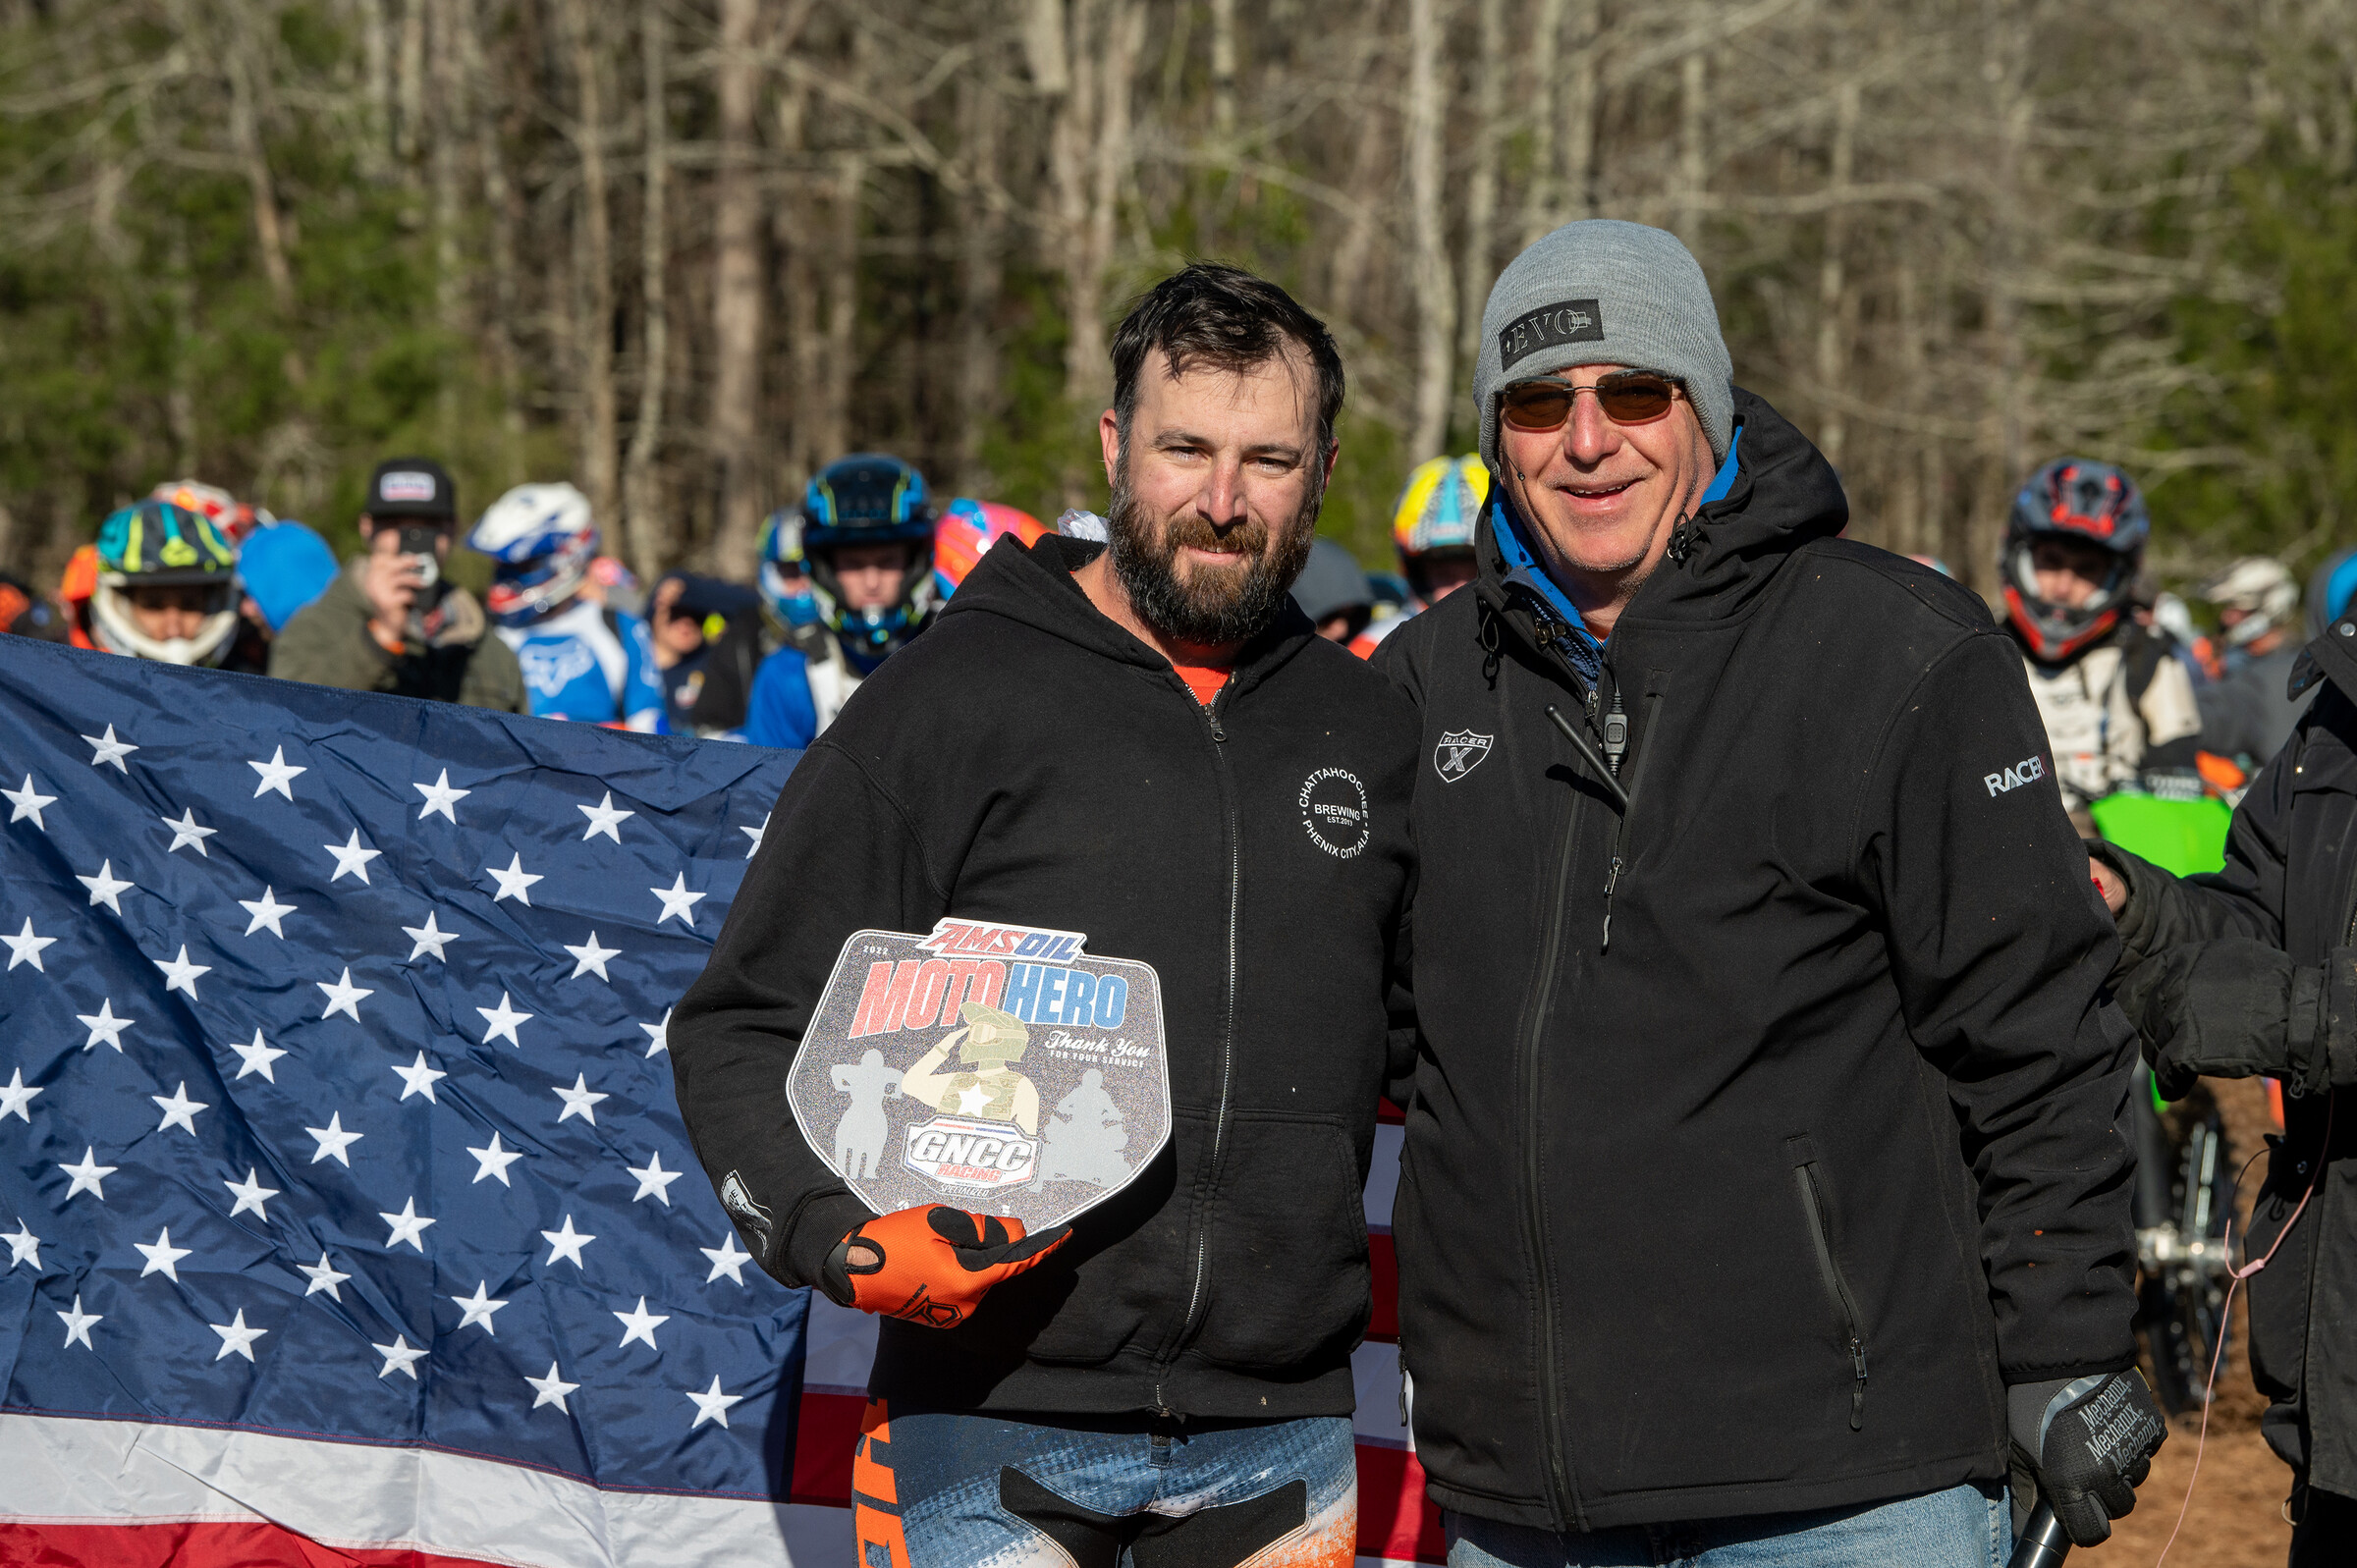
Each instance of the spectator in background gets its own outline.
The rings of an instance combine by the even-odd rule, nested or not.
[[[15,574],[0,572],[0,633],[27,636],[46,641],[65,642],[69,640],[69,624],[63,608]]]
[[[485,599],[500,640],[516,653],[533,715],[652,732],[661,721],[665,701],[647,624],[636,616],[602,603],[608,582],[592,580],[600,534],[585,495],[567,482],[518,485],[493,504],[468,536],[468,546],[494,561],[494,580]]]
[[[182,665],[229,667],[240,623],[236,549],[203,514],[186,510],[171,502],[148,499],[114,513],[101,525],[94,549],[95,580],[87,605],[87,627],[97,646],[110,652]]]
[[[456,490],[446,469],[428,458],[395,458],[380,463],[370,478],[367,507],[356,522],[368,552],[351,562],[318,599],[293,616],[280,630],[270,653],[270,675],[354,690],[372,690],[521,713],[528,711],[517,657],[494,635],[480,601],[445,576],[442,569],[455,537]]]
[[[2327,558],[2310,577],[2306,591],[2306,636],[2310,640],[2323,635],[2346,609],[2353,595],[2357,595],[2357,547],[2339,551]]]
[[[1312,545],[1308,559],[1292,587],[1291,595],[1322,638],[1349,646],[1366,631],[1372,618],[1375,599],[1364,570],[1345,548],[1330,538],[1318,538]]]
[[[272,520],[248,530],[239,545],[240,623],[232,657],[233,667],[264,672],[276,637],[293,616],[322,596],[341,570],[331,547],[317,533],[300,522]]]
[[[1036,518],[1018,509],[999,503],[958,497],[947,506],[935,527],[934,564],[937,595],[946,602],[1000,538],[1014,536],[1027,547],[1052,531]]]
[[[1490,473],[1476,453],[1459,458],[1435,458],[1415,466],[1396,505],[1393,525],[1395,547],[1409,596],[1397,614],[1387,615],[1379,604],[1376,619],[1363,637],[1370,650],[1406,621],[1476,578],[1478,569],[1474,550],[1475,525],[1490,489]]]
[[[2254,774],[2281,749],[2313,694],[2304,690],[2295,698],[2289,691],[2291,673],[2303,645],[2293,634],[2301,614],[2300,589],[2290,572],[2272,557],[2252,556],[2235,561],[2222,575],[2202,587],[2200,596],[2217,608],[2223,646],[2220,678],[2198,693],[2203,721],[2203,749],[2236,761]]]
[[[716,736],[730,734],[741,722],[741,712],[735,724],[714,725],[698,721],[699,705],[706,691],[708,667],[740,626],[758,625],[760,599],[753,589],[713,577],[675,571],[658,581],[650,598],[649,629],[666,701],[665,732]]]

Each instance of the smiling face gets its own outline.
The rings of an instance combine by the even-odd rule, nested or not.
[[[1659,418],[1621,425],[1607,417],[1594,395],[1579,394],[1564,424],[1552,431],[1520,430],[1502,420],[1498,433],[1499,455],[1507,470],[1501,477],[1517,514],[1532,524],[1545,565],[1598,630],[1607,632],[1617,609],[1660,562],[1674,524],[1693,510],[1716,465],[1691,401],[1678,396]],[[1555,377],[1577,387],[1589,387],[1626,366],[1596,364],[1565,369]]]
[[[1146,361],[1126,432],[1108,409],[1100,425],[1113,492],[1108,523],[1112,566],[1138,619],[1176,642],[1206,648],[1232,647],[1261,629],[1275,616],[1310,550],[1331,454],[1318,450],[1313,378],[1306,354],[1290,350],[1239,371],[1200,366],[1174,376],[1161,350]]]

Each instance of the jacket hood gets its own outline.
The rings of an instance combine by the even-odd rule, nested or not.
[[[1703,507],[1672,533],[1669,556],[1637,592],[1620,623],[1719,621],[1741,613],[1768,585],[1786,557],[1808,542],[1839,535],[1848,522],[1847,502],[1836,473],[1812,442],[1758,395],[1734,389],[1736,476],[1726,496]],[[1504,485],[1494,485],[1478,525],[1476,546],[1482,573],[1475,587],[1484,604],[1529,635],[1528,594],[1507,586],[1508,564],[1498,538],[1494,511],[1507,505]]]
[[[2345,696],[2357,701],[2357,605],[2352,608],[2301,650],[2287,677],[2286,699],[2297,699],[2323,681],[2331,681]]]
[[[1171,671],[1170,661],[1097,610],[1071,574],[1106,549],[1106,545],[1051,534],[1027,545],[1017,536],[1003,536],[984,556],[941,613],[941,619],[965,614],[991,614],[1039,630],[1115,661],[1163,674]],[[1239,691],[1265,677],[1316,638],[1313,625],[1288,596],[1271,624],[1247,642],[1239,652],[1231,688]]]

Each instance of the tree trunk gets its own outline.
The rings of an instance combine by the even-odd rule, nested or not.
[[[1829,193],[1832,199],[1826,210],[1818,284],[1818,314],[1815,360],[1819,412],[1818,445],[1829,462],[1838,469],[1842,462],[1847,431],[1846,418],[1840,400],[1845,390],[1849,345],[1847,328],[1850,302],[1843,270],[1848,209],[1845,198],[1852,177],[1855,137],[1860,109],[1860,85],[1854,76],[1838,87],[1830,159]]]
[[[815,462],[822,464],[846,454],[850,447],[850,404],[854,375],[858,306],[858,248],[867,164],[859,154],[846,154],[840,162],[829,201],[830,227],[824,268],[826,304],[824,370],[812,421]]]
[[[1681,124],[1676,207],[1672,227],[1690,250],[1699,250],[1704,192],[1707,182],[1708,81],[1706,56],[1699,48],[1688,53],[1680,63],[1680,98]]]
[[[466,308],[467,274],[461,257],[461,161],[472,107],[461,67],[456,27],[458,0],[431,0],[430,69],[434,86],[435,114],[430,155],[432,223],[435,247],[435,323],[453,344],[464,341],[468,325]],[[457,378],[446,378],[436,398],[437,444],[446,452],[457,449],[460,438],[460,386]]]
[[[668,23],[661,0],[640,0],[645,167],[641,231],[641,284],[640,385],[636,419],[630,446],[626,473],[626,528],[631,568],[650,590],[664,564],[666,542],[655,462],[662,442],[669,351],[667,281],[669,237],[667,204],[669,158],[667,95]]]
[[[594,516],[610,524],[617,515],[617,470],[618,406],[614,371],[614,315],[611,228],[600,64],[585,0],[562,0],[579,101],[576,141],[580,163],[581,187],[575,251],[579,306],[576,357],[580,379],[577,438],[579,469]]]
[[[1236,64],[1235,0],[1211,0],[1211,35],[1210,58],[1214,131],[1224,143],[1234,135],[1236,115],[1235,86]]]
[[[1504,0],[1477,0],[1477,61],[1474,90],[1472,166],[1467,184],[1466,218],[1461,284],[1459,359],[1468,366],[1476,360],[1480,346],[1482,315],[1495,271],[1492,253],[1498,202],[1499,157],[1505,79]]]
[[[1410,275],[1417,315],[1417,351],[1408,457],[1417,462],[1440,453],[1445,441],[1453,387],[1455,301],[1446,242],[1441,161],[1444,107],[1440,69],[1446,45],[1440,0],[1408,0],[1408,76],[1406,149],[1409,191]]]
[[[398,116],[395,148],[406,181],[414,186],[420,149],[420,132],[423,120],[425,30],[425,0],[403,0],[398,66]]]
[[[1520,242],[1524,247],[1556,226],[1562,206],[1562,175],[1559,167],[1560,141],[1557,121],[1556,77],[1566,0],[1538,0],[1530,40],[1531,86],[1526,101],[1532,165],[1524,192]]]
[[[228,10],[224,61],[231,88],[230,137],[247,187],[258,254],[279,319],[292,336],[295,326],[295,292],[273,176],[263,144],[259,96],[268,68],[250,28],[251,19],[242,6]],[[302,360],[291,341],[281,360],[283,372],[291,384],[301,387],[307,378]]]
[[[715,569],[732,578],[749,579],[755,568],[754,550],[761,514],[760,474],[756,442],[763,306],[755,122],[761,76],[757,37],[760,21],[760,0],[720,0],[720,56],[716,74],[720,159],[713,201],[714,296],[713,388],[710,420],[718,498],[713,553]]]
[[[1000,406],[1001,353],[995,319],[1003,283],[1006,229],[1004,217],[985,202],[967,216],[960,243],[959,269],[960,310],[957,407],[957,482],[973,495],[995,488],[995,477],[984,468],[983,447]],[[971,81],[965,84],[962,116],[967,162],[978,171],[997,167],[1005,104],[1001,92],[989,82]]]
[[[520,314],[517,235],[521,219],[502,142],[501,105],[484,52],[478,0],[457,0],[454,26],[471,112],[469,127],[488,223],[491,256],[491,307],[482,332],[502,405],[500,484],[510,486],[524,481],[522,385],[516,329]]]
[[[1561,203],[1546,228],[1527,237],[1534,240],[1555,226],[1594,216],[1596,208],[1595,152],[1602,42],[1600,0],[1572,0],[1572,20],[1578,44],[1571,57],[1562,113],[1564,124]]]

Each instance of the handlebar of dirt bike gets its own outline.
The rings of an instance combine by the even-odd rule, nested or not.
[[[2070,1548],[2070,1541],[2050,1505],[2042,1499],[2037,1504],[2018,1539],[2009,1562],[2009,1568],[2058,1568]]]

